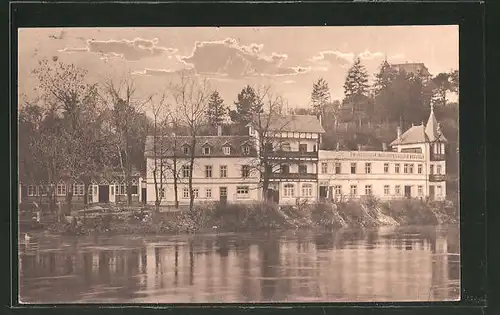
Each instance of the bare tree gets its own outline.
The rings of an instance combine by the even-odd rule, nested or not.
[[[260,174],[260,184],[262,188],[262,192],[265,200],[267,200],[270,180],[275,173],[281,170],[282,163],[278,160],[273,158],[273,152],[282,149],[283,142],[282,133],[286,127],[290,122],[289,118],[283,115],[283,107],[285,103],[284,99],[280,95],[274,94],[270,86],[265,86],[260,88],[255,89],[259,103],[263,110],[262,112],[257,112],[253,114],[252,122],[249,124],[255,131],[254,141],[257,148],[258,154],[252,164],[252,169]]]
[[[132,154],[138,133],[138,129],[142,128],[141,123],[140,114],[144,109],[146,104],[150,102],[152,97],[148,97],[146,100],[142,101],[137,100],[136,95],[136,91],[134,83],[131,79],[126,78],[122,80],[117,84],[109,79],[104,85],[105,95],[103,98],[111,109],[112,113],[113,128],[116,135],[115,147],[116,147],[127,190],[127,204],[132,205],[132,179],[133,163]]]
[[[197,153],[197,140],[201,133],[207,126],[207,117],[206,115],[210,93],[209,85],[207,79],[198,80],[194,77],[182,73],[180,76],[180,83],[173,87],[173,94],[175,102],[177,106],[177,110],[180,114],[180,121],[187,129],[189,141],[189,171],[188,184],[190,196],[190,204],[189,209],[193,210],[194,198],[192,180],[195,161]]]
[[[178,186],[180,177],[179,158],[178,154],[179,152],[179,128],[180,120],[178,115],[173,114],[171,110],[169,118],[171,124],[170,139],[168,150],[169,148],[171,152],[171,158],[168,162],[166,166],[166,171],[171,175],[173,180],[174,198],[174,205],[177,210],[179,206]]]
[[[166,95],[163,93],[155,99],[154,98],[150,101],[153,118],[152,139],[153,143],[152,147],[153,161],[153,178],[155,190],[155,211],[158,213],[160,209],[161,201],[164,196],[164,182],[167,166],[166,156],[168,148],[166,144],[166,137],[165,133],[168,121],[168,117],[170,116],[166,102]]]

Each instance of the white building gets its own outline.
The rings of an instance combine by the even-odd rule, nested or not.
[[[192,179],[195,202],[227,201],[232,202],[250,202],[262,199],[259,187],[259,176],[251,167],[257,155],[250,136],[223,136],[219,128],[219,136],[198,136],[195,148],[195,156]],[[162,205],[175,205],[175,198],[173,168],[175,160],[177,177],[177,191],[179,205],[188,205],[190,200],[188,181],[190,170],[189,164],[191,152],[191,139],[187,136],[166,136],[161,139],[161,147],[166,148],[161,155],[165,164],[163,188],[160,193]],[[146,181],[147,191],[147,203],[153,204],[156,199],[156,192],[154,178],[154,165],[153,136],[147,136],[146,143],[147,175]]]
[[[373,195],[382,199],[388,199],[408,197],[442,199],[446,197],[445,175],[446,171],[445,156],[446,141],[432,109],[427,123],[411,127],[403,133],[398,129],[398,136],[390,145],[393,151],[349,151],[319,150],[324,130],[318,117],[307,115],[280,116],[267,122],[265,128],[256,124],[248,124],[248,135],[224,135],[212,136],[198,137],[195,152],[196,157],[193,169],[193,187],[196,201],[250,202],[263,200],[262,186],[264,177],[269,180],[268,198],[280,204],[293,204],[303,201],[315,201],[319,199],[332,199],[341,197],[356,198],[366,195]],[[189,203],[189,191],[188,187],[190,144],[190,137],[164,137],[166,148],[177,148],[175,152],[169,149],[162,156],[171,167],[175,156],[177,161],[178,187],[178,199],[180,205]],[[152,153],[153,138],[148,136],[146,143],[147,173],[147,203],[154,203],[156,192],[153,178],[154,160]],[[162,205],[174,205],[174,194],[173,175],[171,169],[165,173]],[[260,169],[266,164],[267,170]],[[262,164],[263,156],[267,162]]]
[[[341,197],[354,198],[367,195],[373,195],[383,199],[390,199],[408,197],[442,199],[446,198],[446,189],[445,174],[446,170],[445,157],[445,145],[447,141],[441,131],[432,107],[427,124],[413,126],[403,133],[398,129],[398,138],[390,144],[394,152],[374,151],[341,151],[319,150],[320,171],[318,176],[319,192],[319,198],[337,198]]]

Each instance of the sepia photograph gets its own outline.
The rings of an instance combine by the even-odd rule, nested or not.
[[[112,304],[370,302],[460,301],[459,92],[459,33],[457,25],[405,26],[212,27],[158,27],[18,28],[18,126],[18,299],[20,304]]]

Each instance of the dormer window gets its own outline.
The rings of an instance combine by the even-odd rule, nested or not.
[[[202,148],[202,153],[205,155],[210,155],[211,153],[211,148],[208,146],[206,146]]]
[[[187,155],[188,154],[190,153],[190,149],[189,146],[186,145],[182,147],[182,152]]]
[[[254,135],[254,130],[252,126],[249,126],[249,135]]]
[[[223,154],[226,155],[230,155],[231,153],[231,147],[227,146],[224,146],[223,149]]]

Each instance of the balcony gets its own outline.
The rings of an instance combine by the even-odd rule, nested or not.
[[[267,153],[268,157],[272,158],[283,159],[292,159],[311,158],[318,158],[318,152],[304,151],[268,151]]]
[[[429,181],[432,182],[440,182],[445,180],[445,175],[443,174],[430,174],[429,177]]]
[[[304,179],[311,180],[316,180],[317,178],[317,174],[313,173],[274,173],[269,175],[270,180],[271,179],[286,180],[306,180]]]
[[[435,161],[442,161],[446,160],[446,155],[444,154],[439,154],[431,153],[430,156],[430,160]]]

